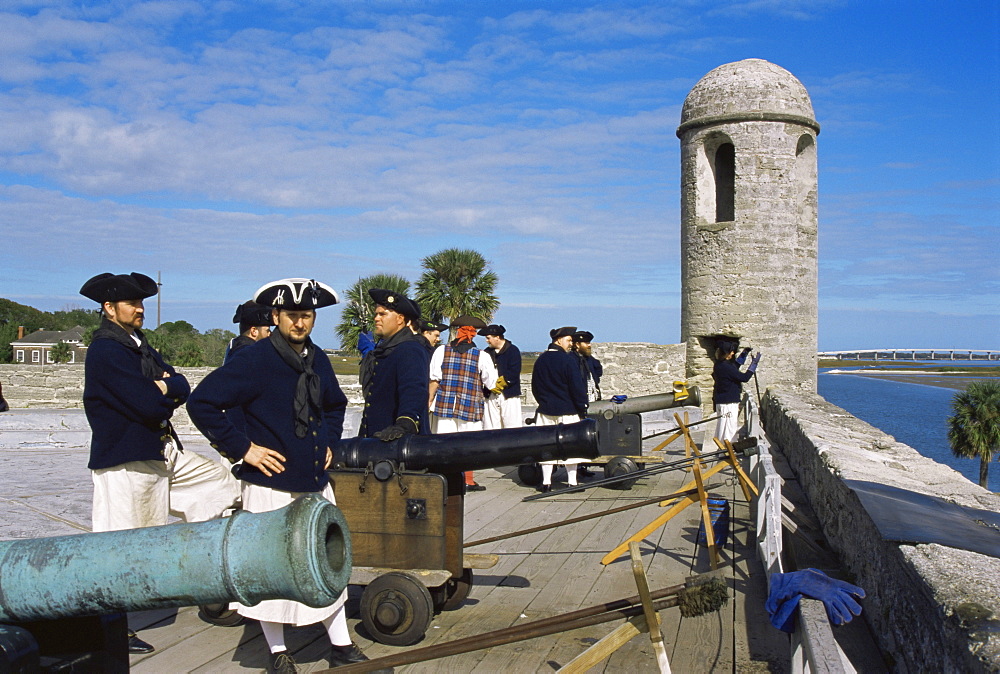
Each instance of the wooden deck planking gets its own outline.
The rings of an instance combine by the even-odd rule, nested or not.
[[[606,552],[664,511],[654,505],[547,531],[471,548],[467,552],[498,554],[500,561],[493,569],[477,570],[470,599],[458,610],[436,615],[420,647],[474,635],[636,594],[635,585],[627,555],[604,568],[599,561]],[[679,470],[645,478],[628,491],[601,489],[526,503],[520,500],[534,491],[517,483],[515,469],[477,471],[477,479],[488,489],[466,497],[465,538],[473,540],[604,510],[673,491],[690,478],[690,474]],[[209,672],[261,671],[267,663],[267,648],[256,623],[234,628],[213,627],[199,620],[196,608],[133,615],[142,636],[158,647],[150,656],[131,657],[136,672],[188,671]],[[616,622],[401,668],[397,672],[535,671],[552,672],[621,623]],[[661,612],[664,636],[674,672],[734,669],[734,620],[742,620],[743,604],[733,603],[722,613],[695,619],[681,619],[676,608]],[[693,573],[709,570],[707,554],[694,545],[700,514],[693,505],[642,542],[641,549],[652,589],[679,583]],[[314,626],[286,629],[286,640],[304,672],[325,669],[328,644],[324,631]],[[634,638],[594,671],[655,671],[655,664],[647,635]],[[352,587],[348,607],[351,632],[370,658],[397,652],[403,649],[370,642],[357,616],[361,588]],[[756,564],[752,552],[729,544],[722,560]],[[725,474],[712,478],[711,492],[720,493]],[[739,584],[747,585],[747,571],[741,570]],[[726,487],[727,498],[738,493],[738,488]]]

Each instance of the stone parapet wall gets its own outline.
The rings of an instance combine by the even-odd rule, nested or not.
[[[1000,670],[1000,559],[936,544],[907,545],[883,540],[873,520],[844,480],[876,482],[945,499],[962,506],[1000,512],[1000,497],[967,480],[959,473],[926,457],[814,394],[771,388],[764,397],[762,415],[767,435],[786,456],[822,524],[824,534],[858,584],[867,591],[863,613],[884,650],[894,658],[895,671],[975,672]]]
[[[633,342],[635,343],[593,343],[594,354],[602,363],[604,370],[601,385],[603,395],[606,399],[617,394],[626,394],[630,396],[647,395],[671,391],[673,382],[685,379],[685,344],[660,345],[651,343]]]
[[[658,345],[650,343],[594,343],[594,355],[601,360],[604,368],[602,387],[605,397],[621,393],[633,396],[671,391],[672,381],[684,379],[685,357],[684,345]],[[0,381],[5,399],[14,408],[73,408],[82,406],[84,368],[83,364],[42,365],[0,364]],[[351,405],[363,403],[357,375],[337,375]],[[213,368],[176,368],[187,377],[193,388]],[[535,405],[530,389],[530,374],[524,374],[521,381],[526,405]],[[187,422],[182,409],[174,424],[180,426]]]

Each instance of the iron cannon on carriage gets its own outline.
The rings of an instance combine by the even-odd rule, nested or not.
[[[701,405],[700,389],[696,386],[688,387],[684,381],[675,381],[670,392],[635,397],[615,396],[609,399],[591,402],[588,407],[587,418],[594,421],[598,429],[600,456],[584,465],[602,465],[606,478],[621,477],[640,470],[644,467],[643,442],[644,438],[642,413],[686,406],[697,407]],[[526,464],[519,467],[519,480],[530,487],[541,483],[541,468],[536,464]],[[635,481],[623,480],[615,483],[615,488],[629,489]]]
[[[394,645],[411,645],[422,638],[436,611],[459,608],[471,590],[474,569],[491,568],[496,562],[495,556],[464,554],[464,471],[534,463],[538,461],[573,458],[595,458],[599,455],[597,424],[591,419],[573,424],[435,435],[411,435],[389,442],[368,438],[342,439],[334,448],[334,464],[328,474],[351,533],[354,565],[350,583],[365,586],[361,599],[361,619],[370,636],[379,642]]]

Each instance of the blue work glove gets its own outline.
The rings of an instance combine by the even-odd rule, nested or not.
[[[748,372],[753,373],[756,371],[759,361],[762,355],[758,352],[751,360],[751,364],[747,369]]]
[[[800,600],[803,596],[823,601],[829,620],[835,625],[841,625],[848,622],[855,616],[861,614],[862,608],[854,597],[865,598],[865,591],[859,587],[830,577],[815,568],[787,573],[772,573],[770,580],[770,591],[765,606],[770,618],[770,622],[778,629],[790,633],[794,631],[794,614]]]
[[[735,361],[738,365],[742,365],[745,361],[747,356],[751,351],[751,347],[745,347],[735,359]]]
[[[361,355],[363,357],[375,348],[376,345],[372,332],[363,331],[359,334],[357,348]]]
[[[612,396],[611,401],[616,404],[620,404],[625,402],[627,400],[628,396],[624,394],[621,394]]]

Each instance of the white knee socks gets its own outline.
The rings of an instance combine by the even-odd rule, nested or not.
[[[284,640],[284,624],[275,622],[259,621],[260,626],[271,653],[277,653],[287,650]]]
[[[327,632],[332,645],[339,646],[345,646],[350,645],[352,641],[346,620],[346,613],[343,605],[335,613],[322,621]]]

